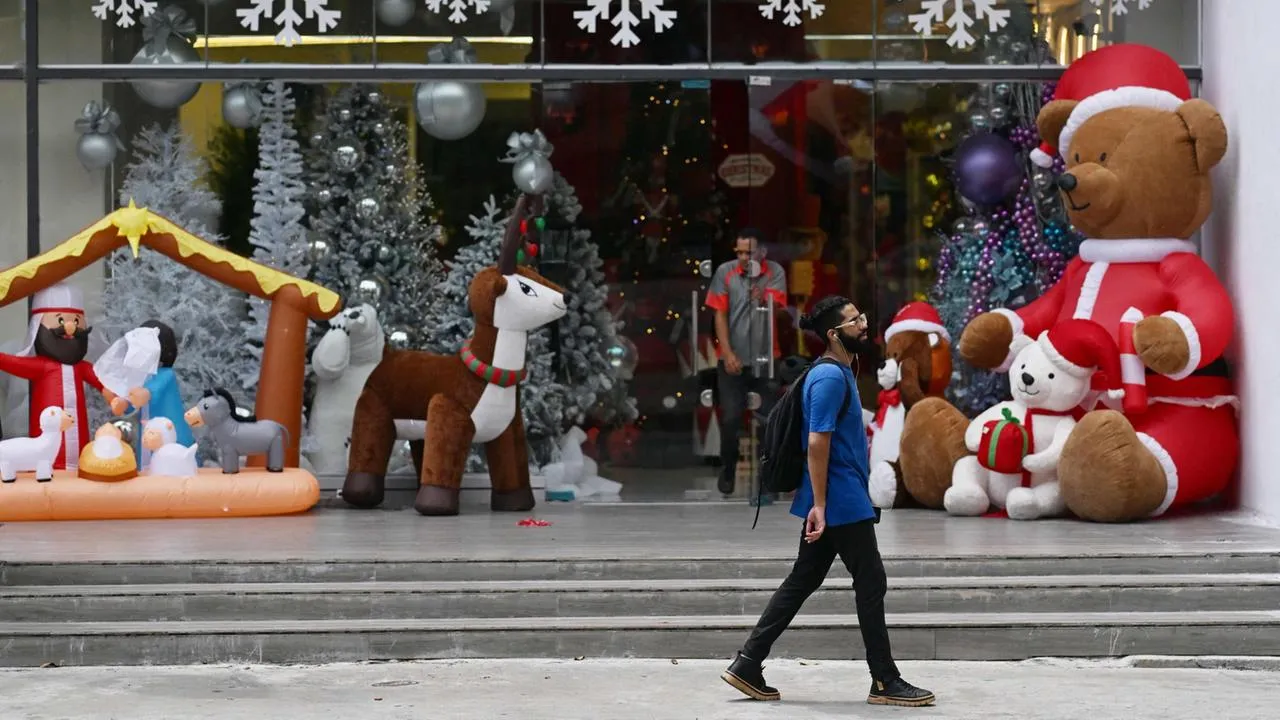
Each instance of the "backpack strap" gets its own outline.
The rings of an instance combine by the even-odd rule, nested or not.
[[[845,393],[841,408],[837,417],[837,422],[842,421],[848,412],[852,397],[852,393],[846,380],[845,387]],[[811,365],[809,369],[819,364],[833,364],[843,367],[842,364],[831,358],[821,357]],[[805,374],[807,377],[808,369]]]

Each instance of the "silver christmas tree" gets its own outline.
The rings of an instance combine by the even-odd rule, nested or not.
[[[243,375],[257,375],[257,366],[240,351],[246,295],[178,264],[162,254],[143,248],[136,259],[128,249],[117,250],[108,258],[102,298],[102,314],[96,320],[94,332],[110,343],[149,320],[159,320],[173,328],[178,339],[178,356],[174,367],[184,395],[192,405],[204,389],[221,386],[234,388]],[[224,239],[214,231],[221,211],[220,199],[204,183],[209,168],[177,125],[166,127],[155,124],[141,130],[133,141],[133,156],[118,194],[121,206],[131,201],[167,218],[194,235],[219,245]],[[107,419],[104,411],[94,426]]]
[[[444,272],[433,249],[440,229],[429,217],[433,202],[421,184],[422,172],[410,158],[407,139],[409,130],[396,116],[384,95],[369,85],[346,86],[329,100],[321,126],[312,134],[307,152],[307,184],[309,188],[312,280],[341,294],[350,307],[364,302],[374,306],[392,347],[424,348],[422,309],[429,302],[431,289]]]
[[[448,272],[433,290],[423,323],[426,330],[426,349],[441,354],[457,353],[475,328],[468,302],[468,286],[478,271],[497,263],[509,212],[500,209],[496,200],[491,195],[481,216],[472,216],[467,232],[475,241],[459,249],[454,259],[448,263]],[[529,333],[526,354],[527,379],[519,385],[519,397],[529,449],[530,464],[539,467],[557,459],[560,440],[565,428],[567,388],[555,377],[549,327]],[[474,471],[482,468],[481,455],[473,450],[468,467]]]
[[[622,323],[615,320],[607,305],[608,291],[598,247],[592,240],[590,230],[575,226],[582,209],[573,187],[556,172],[547,210],[549,227],[568,226],[569,237],[563,260],[566,274],[563,281],[569,293],[567,314],[558,322],[559,358],[559,379],[566,390],[565,418],[570,424],[584,424],[590,420],[607,425],[621,425],[637,418],[635,398],[629,396],[618,366],[609,358],[609,350],[617,345]]]

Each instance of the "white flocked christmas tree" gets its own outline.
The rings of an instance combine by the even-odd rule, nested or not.
[[[327,103],[322,124],[311,137],[307,147],[306,180],[311,211],[309,219],[313,281],[342,295],[348,307],[364,303],[374,306],[387,337],[393,347],[419,348],[423,346],[421,311],[444,271],[433,250],[440,228],[428,219],[432,199],[418,181],[423,172],[409,158],[408,127],[397,118],[385,95],[372,86],[358,85],[342,87]]]
[[[566,272],[563,282],[569,293],[567,314],[557,323],[560,355],[558,377],[566,391],[565,417],[568,423],[580,425],[592,421],[611,426],[630,422],[637,417],[635,399],[628,396],[625,382],[609,355],[609,349],[617,346],[621,323],[615,319],[607,306],[608,291],[598,247],[592,240],[590,231],[575,224],[583,209],[574,188],[557,172],[548,199],[547,215],[551,227],[568,225],[570,236],[565,250],[564,265]]]
[[[497,263],[509,211],[501,209],[491,195],[481,216],[472,216],[466,231],[474,242],[459,249],[454,259],[448,263],[448,272],[434,290],[432,300],[425,314],[426,346],[430,351],[442,354],[457,353],[474,328],[474,321],[468,305],[468,285],[477,272]],[[554,377],[550,330],[544,327],[529,334],[526,355],[527,379],[519,386],[519,397],[525,426],[531,466],[540,467],[557,459],[565,421],[566,388]],[[480,454],[474,448],[468,464],[473,472],[483,467]]]
[[[102,296],[102,310],[94,329],[106,343],[116,340],[148,320],[158,320],[172,326],[178,339],[178,356],[174,367],[186,401],[192,403],[204,389],[222,386],[231,387],[243,376],[258,370],[238,349],[246,299],[243,293],[210,279],[154,251],[142,247],[136,259],[127,247],[109,255]],[[132,202],[167,218],[196,236],[220,245],[224,239],[214,231],[222,208],[219,200],[204,182],[208,168],[177,124],[165,128],[156,123],[140,131],[133,141],[133,156],[118,194],[121,206]],[[96,422],[106,421],[105,408]]]
[[[299,278],[307,278],[309,270],[303,202],[306,190],[303,180],[303,161],[293,122],[296,105],[289,88],[281,81],[271,81],[262,92],[262,122],[259,128],[259,166],[254,172],[254,214],[248,239],[254,249],[252,260]],[[270,309],[269,301],[250,297],[248,318],[243,324],[242,352],[249,360],[251,371],[241,376],[239,386],[232,391],[241,407],[254,407],[257,391],[270,391],[270,378],[262,378],[262,388],[257,385]],[[304,438],[303,449],[308,449]]]

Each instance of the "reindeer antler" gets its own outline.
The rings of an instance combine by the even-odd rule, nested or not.
[[[526,212],[531,196],[527,193],[521,195],[517,201],[506,226],[498,262],[498,269],[502,275],[510,275],[515,273],[518,253],[523,242],[523,235],[520,228],[520,222]]]

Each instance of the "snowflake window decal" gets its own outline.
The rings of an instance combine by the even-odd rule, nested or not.
[[[137,24],[138,19],[148,17],[155,13],[158,5],[158,1],[140,0],[102,0],[93,5],[91,9],[96,18],[106,21],[113,12],[116,16],[115,23],[119,28],[130,28]],[[139,18],[135,19],[135,14],[140,14]]]
[[[783,14],[783,24],[789,26],[798,26],[802,21],[802,14],[807,11],[810,19],[816,19],[824,13],[826,5],[816,0],[760,0],[759,11],[764,18],[771,20],[780,10]]]
[[[985,19],[988,25],[988,31],[994,33],[1006,25],[1010,16],[1009,9],[997,9],[998,0],[922,0],[921,4],[922,12],[909,15],[908,19],[912,24],[915,32],[927,38],[933,36],[934,24],[943,23],[951,30],[947,40],[948,46],[960,49],[969,49],[976,43],[976,38],[968,31],[978,20]],[[973,17],[967,11],[966,2],[973,5]],[[1152,0],[1141,0],[1148,3]]]
[[[274,12],[275,0],[250,0],[250,8],[237,8],[236,13],[241,25],[252,32],[258,32],[261,20],[268,19],[278,27],[279,31],[275,37],[275,44],[290,47],[302,41],[302,37],[299,28],[307,20],[315,19],[317,33],[323,33],[336,28],[343,13],[339,10],[328,9],[329,0],[282,0],[282,8],[278,15]],[[300,2],[304,7],[301,15],[295,6]]]
[[[447,19],[451,22],[456,24],[465,23],[468,19],[467,10],[470,6],[474,11],[474,15],[478,16],[488,11],[492,0],[426,0],[425,4],[430,12],[440,14],[443,8],[447,7],[450,12]]]
[[[1127,14],[1129,10],[1128,3],[1135,1],[1135,0],[1111,0],[1110,5],[1110,15],[1119,16]],[[1137,5],[1137,10],[1147,10],[1151,5],[1154,0],[1136,0]],[[1090,0],[1091,4],[1100,9],[1103,5],[1105,0]]]
[[[599,20],[606,20],[619,29],[610,39],[611,44],[625,48],[629,48],[639,44],[640,40],[634,29],[644,21],[651,21],[654,33],[661,33],[665,30],[671,28],[678,15],[677,10],[668,10],[663,7],[665,0],[617,0],[619,7],[616,14],[611,14],[611,4],[616,0],[587,0],[587,9],[574,11],[573,15],[580,29],[590,34],[596,34]],[[633,3],[638,3],[641,11],[638,18],[633,10]]]

